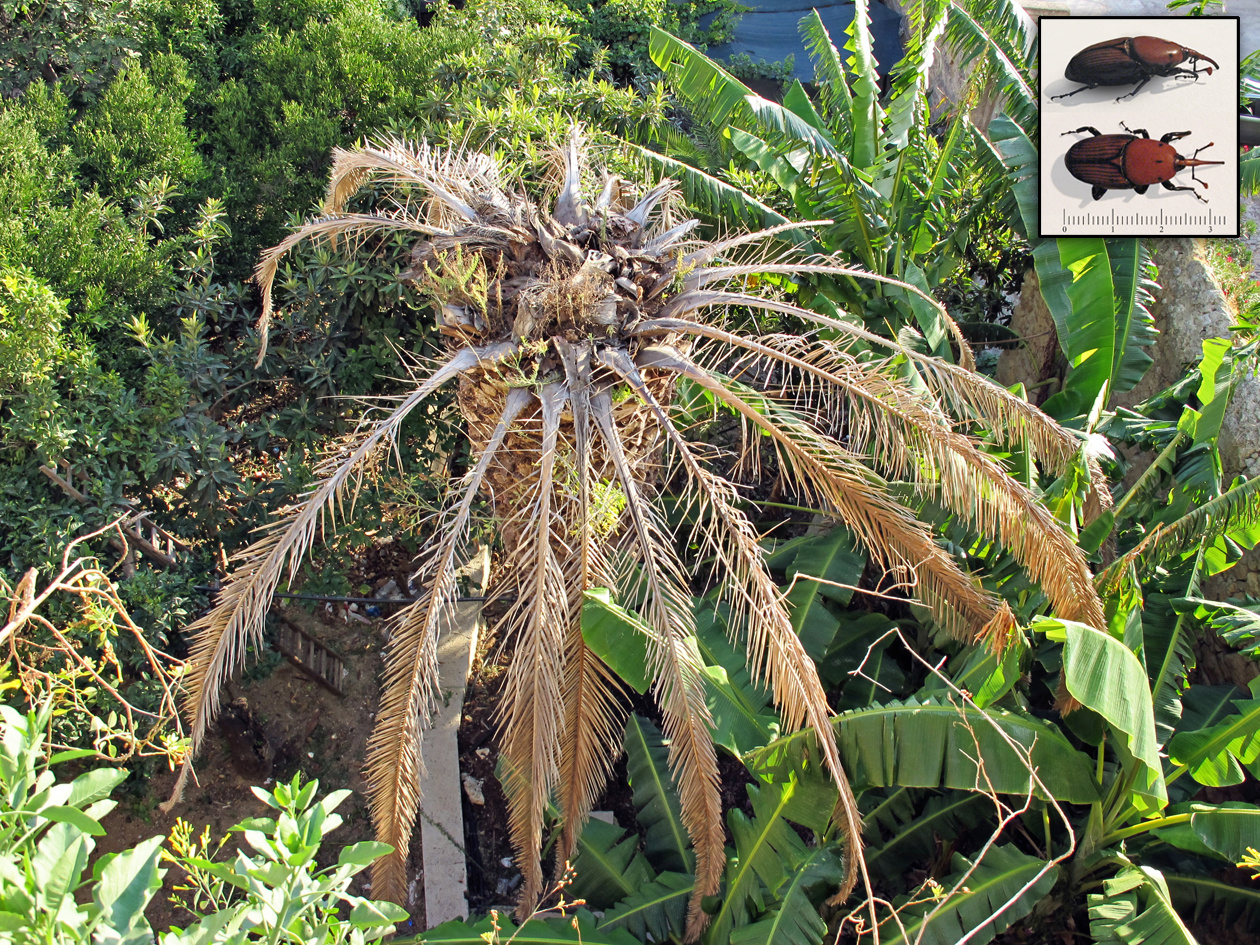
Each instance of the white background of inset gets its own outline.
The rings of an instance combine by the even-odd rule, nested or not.
[[[1104,214],[1163,213],[1167,217],[1184,213],[1226,215],[1227,225],[1214,227],[1213,233],[1233,233],[1237,226],[1237,94],[1238,20],[1229,18],[1145,17],[1073,17],[1046,17],[1041,20],[1042,91],[1041,206],[1045,235],[1059,235],[1063,214]],[[1092,198],[1091,186],[1070,175],[1064,158],[1074,142],[1086,139],[1089,133],[1062,135],[1088,124],[1103,134],[1125,134],[1121,120],[1132,129],[1146,129],[1155,141],[1168,132],[1190,131],[1191,135],[1171,143],[1187,159],[1198,148],[1213,141],[1215,145],[1198,155],[1203,160],[1225,160],[1225,165],[1197,168],[1198,178],[1210,186],[1198,192],[1208,200],[1206,206],[1188,192],[1167,191],[1156,182],[1142,195],[1133,190],[1109,189],[1099,201]],[[1081,87],[1065,78],[1064,71],[1072,56],[1090,45],[1115,38],[1141,35],[1155,36],[1194,49],[1214,59],[1222,67],[1194,81],[1185,78],[1155,77],[1133,97],[1117,103],[1114,99],[1131,91],[1133,86],[1101,86],[1055,102],[1050,97]],[[1173,179],[1174,186],[1191,186],[1190,169],[1182,169]],[[1178,230],[1168,226],[1162,235],[1203,234],[1195,226]],[[1108,235],[1094,226],[1068,232]],[[1134,231],[1117,229],[1116,234]]]

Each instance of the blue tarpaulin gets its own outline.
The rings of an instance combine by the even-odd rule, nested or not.
[[[848,39],[846,31],[853,19],[855,8],[852,2],[827,2],[809,3],[802,0],[755,0],[745,3],[751,10],[740,18],[735,28],[732,43],[709,47],[706,54],[723,63],[733,55],[744,53],[756,61],[778,62],[795,55],[793,77],[805,82],[814,81],[814,69],[798,28],[799,22],[813,9],[817,9],[837,48],[846,56],[844,46]],[[885,74],[901,58],[902,50],[899,34],[901,16],[878,2],[869,2],[874,55],[879,64],[879,74]]]

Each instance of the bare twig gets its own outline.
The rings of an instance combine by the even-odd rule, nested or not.
[[[993,801],[1000,821],[969,867],[953,886],[922,919],[915,945],[920,945],[931,921],[959,891],[963,890],[967,881],[1005,830],[1029,809],[1034,794],[1039,793],[1054,810],[1065,826],[1069,840],[1067,848],[1057,856],[1048,859],[1034,875],[984,921],[979,923],[955,944],[965,945],[1004,912],[1011,907],[1049,871],[1072,856],[1076,850],[1077,838],[1071,822],[1056,799],[1040,778],[1031,757],[1031,751],[1010,736],[976,704],[969,693],[959,687],[941,671],[942,660],[934,665],[926,660],[909,643],[898,628],[892,628],[871,643],[861,665],[852,673],[859,675],[874,648],[894,633],[910,655],[949,689],[962,720],[977,747],[976,757],[971,759],[977,766],[975,790],[985,794]],[[1028,772],[1031,781],[1022,806],[1014,808],[1002,803],[985,768],[985,761],[979,750],[979,742],[963,707],[975,709],[1010,748]],[[925,901],[913,899],[898,909],[883,900],[874,900],[888,908],[890,918],[899,927],[902,938],[906,938],[906,928],[899,915],[906,907]],[[857,926],[859,935],[863,934],[858,913],[869,904],[863,902],[841,921],[841,928],[851,922]],[[878,944],[878,929],[873,929],[874,939]]]
[[[134,756],[161,755],[174,762],[183,755],[182,734],[174,695],[182,662],[150,645],[143,630],[131,619],[116,590],[94,557],[72,556],[76,545],[119,528],[121,519],[70,542],[63,553],[60,570],[41,591],[36,592],[37,571],[32,567],[11,591],[1,580],[0,589],[10,601],[9,619],[0,631],[0,645],[7,642],[10,656],[27,697],[35,703],[41,691],[55,694],[59,702],[94,717],[96,713],[87,703],[76,681],[85,676],[113,699],[120,724],[94,729],[94,749],[100,759],[120,762]],[[110,632],[102,635],[102,653],[96,657],[87,655],[50,620],[37,611],[59,591],[77,597],[85,616],[127,633],[146,663],[145,676],[162,690],[155,709],[149,710],[131,704],[120,690],[126,676],[117,657]],[[52,645],[22,632],[32,626],[53,639]]]

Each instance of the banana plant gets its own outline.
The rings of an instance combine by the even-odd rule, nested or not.
[[[642,156],[685,182],[691,202],[719,219],[773,225],[793,219],[830,221],[809,237],[788,229],[783,237],[833,253],[842,253],[866,269],[930,292],[957,265],[978,217],[1002,201],[1007,181],[966,106],[954,108],[941,135],[929,134],[929,73],[940,45],[948,45],[960,67],[973,75],[968,97],[987,91],[1023,117],[1036,108],[1027,77],[1036,50],[1016,9],[1004,0],[959,5],[951,0],[923,0],[909,5],[912,28],[905,55],[890,71],[890,90],[883,96],[872,47],[867,0],[858,0],[842,54],[815,10],[801,20],[800,28],[817,70],[817,93],[811,97],[799,81],[791,83],[781,104],[764,99],[687,43],[653,27],[649,52],[696,124],[689,142],[670,137],[667,157],[640,149]],[[933,354],[948,355],[957,326],[922,299],[890,285],[861,286],[846,280],[817,279],[805,294],[819,310],[857,312],[869,325],[895,334],[907,325],[921,333]]]

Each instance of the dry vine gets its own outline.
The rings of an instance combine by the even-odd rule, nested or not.
[[[94,556],[72,556],[77,545],[120,528],[121,519],[71,541],[64,550],[58,573],[39,591],[37,570],[31,567],[12,588],[0,577],[0,592],[10,603],[7,622],[0,629],[0,645],[8,644],[10,664],[20,686],[31,705],[50,698],[60,714],[67,712],[91,719],[92,750],[97,758],[117,763],[141,757],[165,757],[172,766],[182,761],[188,744],[177,712],[176,693],[183,662],[151,645],[142,629],[132,620],[115,587]],[[60,628],[38,610],[57,593],[77,597],[83,623],[99,633],[101,655],[91,658]],[[128,679],[112,641],[125,633],[143,658],[146,679],[161,691],[153,711],[134,705],[120,691]],[[112,702],[109,720],[100,719],[90,702],[94,686],[104,691]],[[50,747],[56,750],[76,746],[58,745],[50,732]]]

